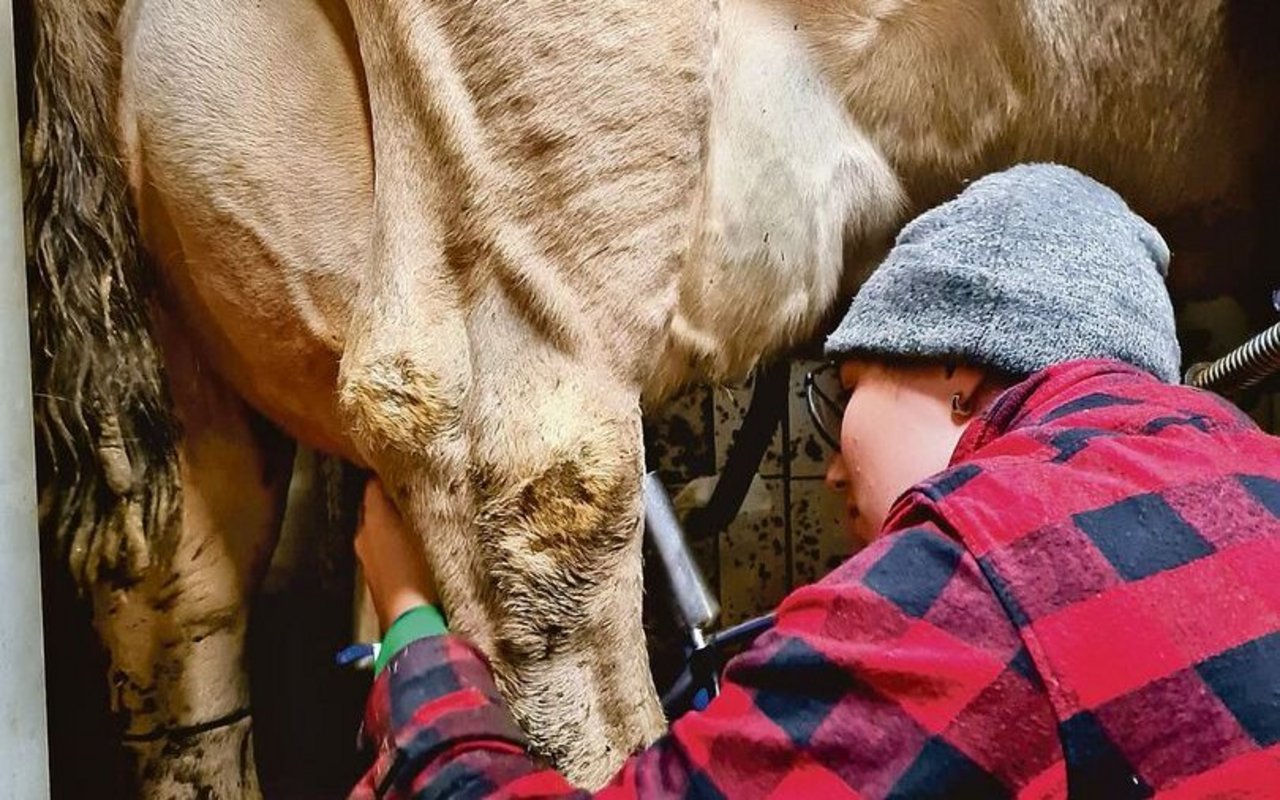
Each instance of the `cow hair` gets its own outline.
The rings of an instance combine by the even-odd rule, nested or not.
[[[42,535],[55,537],[58,554],[70,559],[73,574],[82,585],[101,577],[127,583],[136,578],[178,515],[180,495],[176,449],[178,428],[171,411],[160,354],[148,328],[148,297],[153,281],[151,269],[142,256],[124,168],[117,154],[114,111],[121,58],[114,33],[121,0],[51,0],[34,3],[30,11],[34,38],[29,119],[24,134],[25,208],[32,360]]]

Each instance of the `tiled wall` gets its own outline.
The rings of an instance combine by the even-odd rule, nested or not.
[[[821,363],[804,360],[791,363],[788,411],[775,433],[741,512],[715,542],[696,542],[695,553],[722,606],[721,624],[731,624],[772,609],[790,590],[823,576],[851,553],[851,543],[840,522],[841,499],[826,489],[823,480],[829,449],[813,431],[806,409],[803,388],[804,374]],[[698,479],[718,474],[751,399],[754,386],[749,382],[739,387],[698,387],[678,398],[648,420],[650,456],[674,497]],[[683,499],[700,487],[696,482]]]

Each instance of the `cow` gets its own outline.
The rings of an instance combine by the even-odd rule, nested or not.
[[[1251,207],[1255,174],[1274,128],[1276,85],[1268,48],[1251,44],[1264,12],[1243,0],[551,0],[34,0],[33,110],[25,141],[34,347],[44,523],[89,599],[110,662],[108,685],[144,797],[255,797],[248,688],[242,665],[249,595],[262,575],[278,529],[294,440],[378,472],[424,546],[453,626],[482,647],[534,748],[585,786],[600,785],[627,754],[658,736],[665,726],[649,676],[640,621],[641,413],[691,381],[728,382],[815,333],[839,300],[848,298],[906,217],[953,194],[969,179],[1020,160],[1065,161],[1109,183],[1156,220]]]

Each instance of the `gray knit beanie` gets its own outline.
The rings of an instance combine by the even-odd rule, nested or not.
[[[1052,164],[1021,165],[977,180],[953,200],[919,216],[901,231],[891,252],[858,293],[844,319],[825,344],[828,357],[896,357],[955,360],[1022,376],[1056,363],[1081,358],[1110,358],[1134,365],[1171,384],[1179,381],[1180,354],[1170,299],[1164,284],[1170,253],[1156,228],[1134,213],[1116,192],[1069,168]]]

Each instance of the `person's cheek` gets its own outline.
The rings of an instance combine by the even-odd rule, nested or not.
[[[852,434],[857,452],[857,474],[853,482],[857,496],[859,532],[866,542],[874,539],[879,533],[893,498],[894,475],[902,444],[895,429],[894,410],[888,398],[869,392],[860,408]]]
[[[846,500],[846,510],[859,537],[865,536],[867,509],[874,487],[868,479],[874,477],[867,469],[870,460],[875,458],[873,450],[867,445],[875,443],[868,439],[869,432],[865,430],[867,418],[865,403],[855,395],[855,400],[850,402],[842,429],[842,454],[845,460],[847,485]]]

